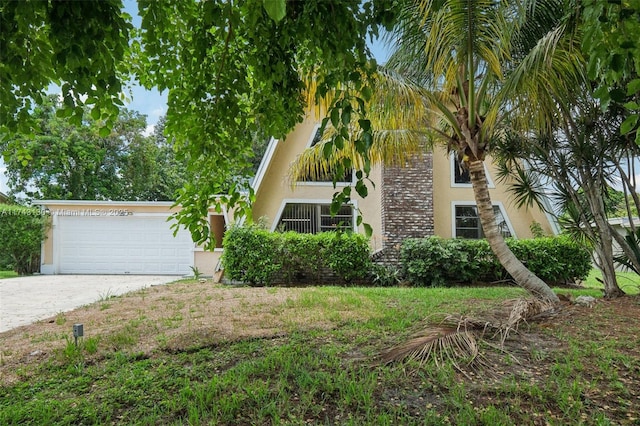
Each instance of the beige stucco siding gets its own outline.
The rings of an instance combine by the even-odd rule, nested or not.
[[[270,229],[274,229],[282,209],[286,203],[313,203],[317,204],[330,203],[335,192],[341,191],[344,186],[339,184],[335,189],[331,183],[315,182],[292,184],[288,176],[288,172],[297,155],[309,146],[319,123],[312,115],[308,115],[284,140],[279,140],[258,187],[252,213],[254,221],[263,220]],[[364,213],[363,222],[371,225],[374,231],[372,242],[374,249],[381,244],[381,204],[380,191],[368,184],[369,194],[365,199],[361,198],[352,190],[352,201],[355,207],[359,209]],[[370,175],[371,179],[375,182],[380,182],[380,168],[373,168]]]
[[[460,202],[467,202],[475,204],[473,190],[470,185],[466,187],[452,185],[452,179],[451,160],[445,149],[437,146],[434,150],[433,162],[434,172],[434,234],[447,238],[453,237],[454,205]],[[554,235],[545,213],[537,208],[517,208],[513,197],[508,191],[508,185],[497,181],[496,169],[492,164],[489,157],[485,162],[489,180],[491,200],[495,204],[501,204],[507,215],[507,219],[514,231],[517,238],[532,238],[530,227],[532,223],[537,222],[542,226],[544,232],[549,235]]]

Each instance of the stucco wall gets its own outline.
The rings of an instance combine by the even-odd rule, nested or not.
[[[274,229],[282,209],[286,203],[304,202],[320,204],[330,203],[334,193],[341,190],[345,185],[338,184],[335,189],[331,182],[309,182],[299,183],[293,186],[288,176],[288,170],[298,154],[308,147],[311,140],[319,123],[311,113],[283,140],[278,141],[268,166],[257,190],[252,212],[254,221],[263,220],[270,229]],[[382,246],[381,211],[381,196],[379,188],[368,185],[369,193],[365,199],[360,197],[353,191],[352,203],[364,213],[363,222],[372,226],[373,232],[371,243],[374,250]],[[380,167],[373,167],[369,177],[375,182],[380,182]],[[359,232],[364,232],[363,226]]]
[[[452,185],[451,159],[443,147],[435,147],[433,154],[433,161],[434,209],[435,215],[434,226],[435,234],[450,239],[453,235],[454,211],[453,207],[455,203],[474,200],[473,190],[470,185],[465,187]],[[490,193],[492,202],[501,204],[506,212],[507,219],[513,228],[516,238],[532,238],[530,227],[533,222],[538,222],[542,227],[544,232],[549,235],[554,234],[546,214],[536,207],[530,208],[523,207],[518,209],[515,204],[514,198],[508,191],[508,183],[497,182],[496,168],[492,165],[489,157],[485,162],[486,168],[490,182]]]

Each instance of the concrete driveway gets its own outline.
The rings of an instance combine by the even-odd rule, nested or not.
[[[54,316],[60,312],[64,312],[111,297],[147,287],[164,284],[178,280],[180,276],[148,276],[126,275],[39,275],[0,280],[0,332],[8,330]]]

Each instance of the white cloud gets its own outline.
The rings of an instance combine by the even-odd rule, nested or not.
[[[147,126],[143,132],[142,134],[145,136],[149,136],[153,134],[155,130],[155,125],[147,125]]]
[[[166,108],[162,107],[163,108],[157,108],[151,111],[152,112],[148,115],[151,117],[156,117],[158,118],[162,116],[166,113]]]

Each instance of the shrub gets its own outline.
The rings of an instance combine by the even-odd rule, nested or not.
[[[291,232],[281,233],[268,232],[255,226],[233,227],[225,234],[223,260],[226,276],[231,279],[245,282],[255,285],[268,285],[278,282],[290,283],[303,281],[345,283],[349,283],[366,278],[371,270],[370,251],[366,239],[359,234],[339,232],[326,232],[314,235]]]
[[[508,279],[509,275],[499,263],[486,240],[441,239],[437,236],[423,239],[409,239],[404,241],[401,248],[400,259],[403,274],[410,284],[417,286],[433,286],[454,285],[463,283],[494,282]],[[565,237],[546,237],[526,240],[518,240],[508,239],[507,243],[516,256],[534,273],[549,284],[567,283],[586,278],[591,268],[590,254],[584,247]]]
[[[234,226],[225,233],[223,244],[224,249],[223,260],[227,277],[233,280],[237,280],[254,285],[265,285],[270,283],[273,275],[282,268],[278,263],[277,254],[275,248],[276,244],[272,233],[254,226],[246,227]]]
[[[401,272],[399,268],[393,265],[386,265],[373,263],[370,271],[371,279],[374,285],[382,287],[389,287],[399,285],[402,281],[402,276]]]
[[[564,284],[586,279],[592,266],[590,253],[585,247],[565,236],[519,240],[512,240],[507,243],[516,256],[533,272],[544,281],[550,284]]]
[[[281,269],[283,282],[291,283],[302,279],[316,281],[320,281],[323,248],[319,243],[318,239],[308,234],[303,234],[292,231],[280,234],[273,234],[273,236],[278,242],[278,250],[282,267]]]
[[[40,261],[41,244],[45,237],[48,221],[47,217],[41,214],[40,209],[13,205],[0,204],[0,240],[2,244],[0,248],[0,259],[3,259],[3,263],[8,263],[13,270],[20,275],[31,274],[39,271]]]
[[[359,234],[348,232],[324,232],[314,236],[323,245],[322,259],[324,264],[344,281],[348,283],[363,279],[367,277],[372,267],[370,256],[370,249],[366,238]]]

